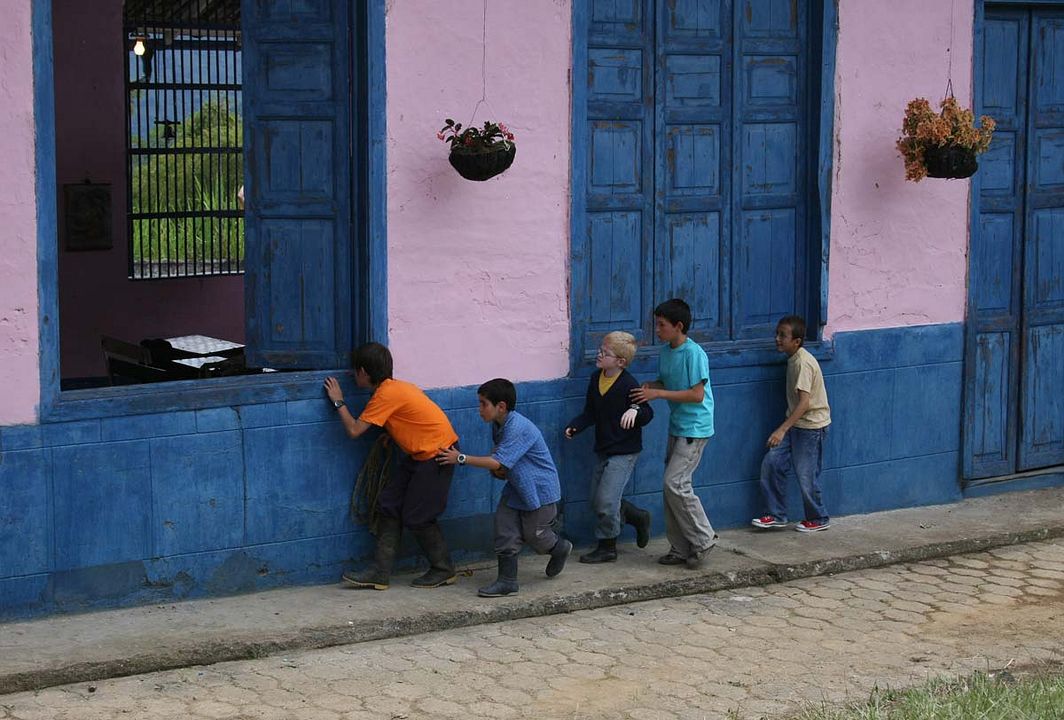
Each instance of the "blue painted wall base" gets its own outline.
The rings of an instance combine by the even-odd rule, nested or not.
[[[325,398],[0,428],[0,619],[253,591],[285,585],[336,582],[342,569],[367,561],[373,539],[349,518],[350,489],[370,443],[347,439]],[[825,452],[824,494],[833,516],[953,501],[963,497],[959,480],[963,338],[960,324],[842,333],[820,348],[834,420]],[[762,511],[756,483],[766,438],[785,411],[782,355],[766,365],[729,367],[711,362],[718,427],[696,477],[697,490],[717,528],[741,526]],[[519,385],[518,409],[542,427],[563,477],[565,532],[580,545],[592,542],[593,519],[586,494],[594,441],[591,432],[566,442],[561,431],[584,401],[585,377]],[[502,486],[485,472],[465,467],[456,473],[444,527],[457,561],[489,558],[492,551],[492,514]],[[628,493],[654,514],[654,533],[663,533],[660,488],[668,410],[663,406],[645,434],[645,446]],[[474,386],[430,392],[452,419],[468,453],[489,453],[489,432],[477,413]],[[412,543],[404,545],[407,566],[420,562]],[[791,488],[792,517],[801,517],[797,488]],[[349,402],[357,409],[366,399],[348,387]]]

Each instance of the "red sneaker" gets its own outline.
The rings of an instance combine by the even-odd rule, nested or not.
[[[799,532],[808,533],[823,531],[830,527],[830,523],[827,521],[810,521],[806,520],[797,524],[795,529]]]
[[[771,515],[767,515],[751,520],[751,525],[758,528],[767,529],[780,528],[785,527],[789,524],[786,521],[780,520]]]

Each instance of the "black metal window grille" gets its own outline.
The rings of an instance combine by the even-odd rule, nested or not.
[[[128,100],[127,115],[129,279],[146,279],[224,275],[244,272],[244,224],[242,204],[237,195],[243,190],[243,151],[240,25],[238,12],[204,17],[195,2],[126,2],[125,29],[128,55],[126,81]]]

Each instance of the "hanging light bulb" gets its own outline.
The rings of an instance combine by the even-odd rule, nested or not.
[[[140,36],[136,36],[133,48],[133,53],[138,56],[142,56],[145,54],[146,50],[145,38]]]

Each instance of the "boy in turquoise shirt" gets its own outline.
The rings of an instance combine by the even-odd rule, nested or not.
[[[669,436],[666,451],[666,467],[663,479],[663,491],[667,538],[670,543],[670,551],[658,560],[665,565],[684,565],[693,569],[699,567],[704,557],[715,545],[717,537],[700,501],[693,491],[693,475],[699,464],[708,440],[714,433],[714,403],[709,374],[708,357],[701,347],[687,337],[692,319],[690,307],[682,299],[671,299],[654,308],[655,329],[658,339],[666,343],[659,354],[659,378],[631,391],[631,400],[641,403],[654,399],[666,399],[670,407]]]

